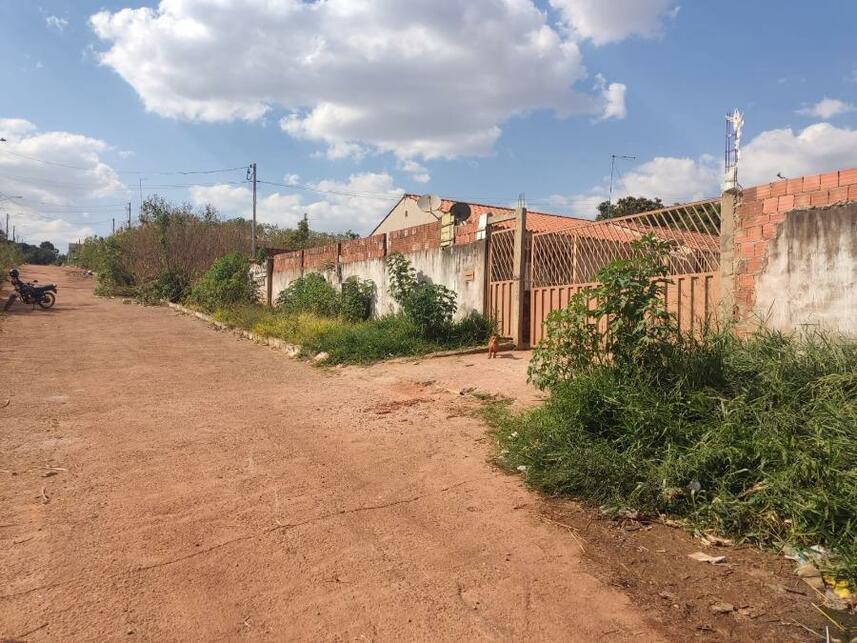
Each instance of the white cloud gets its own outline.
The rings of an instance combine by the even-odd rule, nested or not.
[[[431,178],[431,175],[426,167],[412,160],[403,160],[399,162],[398,168],[402,171],[408,173],[413,181],[424,184],[429,182]]]
[[[291,193],[274,192],[257,198],[257,221],[292,227],[307,213],[312,229],[331,232],[341,232],[350,229],[363,235],[374,227],[402,195],[403,191],[395,185],[392,177],[386,173],[363,173],[350,176],[347,181],[325,180],[303,186],[312,189]],[[249,217],[251,213],[251,193],[248,187],[223,184],[214,186],[194,186],[190,191],[192,200],[196,205],[212,204],[225,215]],[[285,183],[297,186],[297,175],[289,175]]]
[[[559,11],[573,34],[582,39],[590,39],[596,46],[620,41],[632,36],[651,38],[659,37],[663,32],[665,18],[675,18],[679,9],[672,0],[550,0],[550,4]]]
[[[797,110],[797,114],[823,119],[829,119],[839,115],[853,112],[857,109],[854,105],[841,100],[825,97],[817,103],[813,105]]]
[[[24,197],[5,200],[2,205],[11,215],[19,235],[32,244],[47,240],[60,244],[93,233],[89,222],[77,222],[91,212],[103,212],[107,218],[116,210],[108,210],[99,200],[108,197],[118,200],[125,197],[125,189],[113,168],[103,161],[99,155],[110,149],[104,141],[79,134],[61,131],[39,131],[36,125],[24,119],[0,119],[0,137],[8,139],[6,143],[0,143],[0,192],[8,196]]]
[[[755,137],[743,148],[739,171],[739,181],[747,187],[775,181],[778,173],[790,178],[820,173],[857,166],[857,130],[836,127],[828,123],[817,123],[797,132],[789,128],[765,131]],[[695,200],[719,195],[723,175],[723,163],[712,155],[703,155],[696,159],[685,157],[656,157],[619,176],[614,186],[614,200],[627,195],[661,198],[665,204]],[[567,208],[573,216],[592,216],[598,203],[607,199],[608,191],[606,182],[583,193],[568,196],[554,195],[548,198],[548,202],[557,207]]]
[[[604,106],[603,111],[597,120],[602,121],[614,118],[620,120],[626,118],[627,112],[625,98],[627,88],[625,84],[619,83],[613,83],[607,84],[606,79],[600,74],[596,74],[596,89],[599,90],[604,100]]]
[[[719,194],[719,184],[722,178],[722,169],[719,161],[710,155],[704,155],[697,159],[689,158],[657,157],[624,174],[619,183],[619,196],[629,195],[653,198],[661,198],[666,205],[677,202],[701,199]]]
[[[777,172],[790,178],[857,166],[857,129],[839,128],[828,123],[816,123],[796,132],[789,128],[766,131],[758,135],[744,148],[739,169],[739,180],[743,185],[751,186],[776,180]]]
[[[46,17],[46,23],[48,27],[56,30],[62,33],[69,23],[67,19],[53,15],[51,15]]]
[[[401,159],[426,159],[489,154],[507,118],[533,110],[551,110],[559,116],[619,114],[620,85],[609,85],[607,96],[576,91],[573,86],[587,77],[579,49],[571,36],[552,26],[533,0],[365,0],[330,0],[323,2],[252,0],[162,0],[158,7],[104,11],[90,17],[95,33],[110,46],[99,58],[135,88],[148,109],[163,116],[209,121],[261,119],[271,109],[289,110],[280,127],[293,137],[325,143],[329,159],[359,158],[373,152],[391,152]]]

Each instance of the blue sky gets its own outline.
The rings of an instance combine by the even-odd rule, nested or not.
[[[94,233],[106,234],[128,200],[136,214],[141,178],[145,195],[156,191],[175,201],[212,202],[227,216],[246,215],[250,203],[242,169],[216,174],[181,175],[168,172],[236,168],[257,161],[261,180],[259,219],[291,226],[306,211],[314,228],[370,230],[404,190],[506,205],[524,192],[530,208],[593,217],[595,203],[604,198],[612,153],[638,157],[621,163],[616,191],[677,200],[716,195],[721,174],[725,113],[738,106],[746,113],[741,181],[744,185],[857,164],[857,53],[853,38],[857,2],[718,2],[655,0],[331,0],[320,5],[292,0],[166,0],[162,2],[0,1],[0,138],[0,194],[25,198],[0,201],[25,240],[63,243]]]

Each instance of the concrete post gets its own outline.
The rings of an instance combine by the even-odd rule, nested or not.
[[[272,282],[274,263],[274,258],[270,255],[268,255],[266,261],[266,276],[267,304],[269,307],[272,306]]]
[[[720,324],[727,324],[734,321],[735,313],[735,260],[734,239],[739,191],[736,187],[721,193],[720,257],[719,300],[717,315]]]
[[[525,284],[526,255],[525,249],[527,211],[526,207],[518,206],[515,211],[515,222],[513,264],[513,280],[511,296],[511,332],[513,341],[517,349],[526,348],[524,339],[525,333],[524,324]]]

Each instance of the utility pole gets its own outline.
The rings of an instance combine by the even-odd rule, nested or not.
[[[132,228],[131,227],[131,202],[128,202],[128,229]]]
[[[636,160],[636,156],[624,155],[619,155],[611,154],[611,167],[610,182],[608,204],[608,210],[607,214],[608,218],[611,216],[612,208],[612,199],[614,180],[614,176],[616,159],[631,160]]]
[[[7,241],[9,238],[9,214],[7,211],[6,215],[5,236]]]
[[[140,178],[139,181],[140,202],[140,216],[142,213],[143,199],[142,178]]]
[[[112,235],[115,235],[115,218],[112,218]]]
[[[255,261],[257,251],[256,242],[256,218],[257,196],[257,167],[255,162],[249,166],[247,173],[247,180],[252,180],[252,211],[251,234],[251,256],[253,261]]]

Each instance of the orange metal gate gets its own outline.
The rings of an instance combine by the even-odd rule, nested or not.
[[[577,224],[563,231],[534,234],[531,245],[530,342],[533,346],[543,339],[543,323],[551,311],[564,308],[575,293],[595,285],[594,279],[599,270],[615,259],[630,258],[636,252],[631,244],[648,234],[671,244],[669,259],[670,282],[665,293],[668,310],[675,315],[681,330],[686,331],[697,329],[714,318],[719,298],[720,228],[720,200],[708,200],[674,206],[656,211],[598,222]]]
[[[514,230],[505,230],[491,231],[488,237],[488,255],[487,284],[488,304],[487,309],[489,318],[495,321],[500,335],[506,337],[510,336],[512,331],[513,299],[512,295],[514,270]]]

